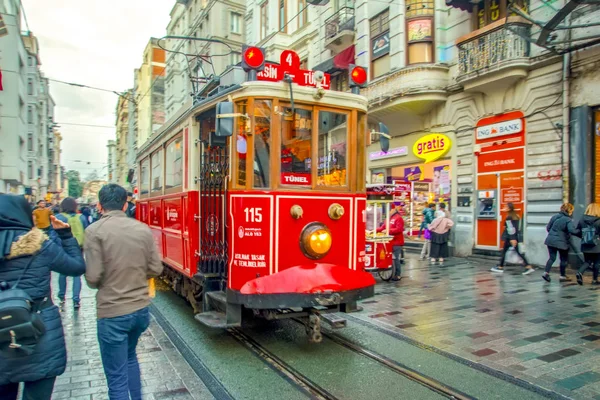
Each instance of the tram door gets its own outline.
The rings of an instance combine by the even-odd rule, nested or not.
[[[214,109],[198,117],[200,129],[201,147],[201,155],[199,177],[200,194],[199,236],[200,241],[199,248],[199,271],[207,278],[221,279],[226,277],[227,269],[227,241],[226,222],[227,177],[229,173],[229,151],[226,138],[215,136],[215,111]]]

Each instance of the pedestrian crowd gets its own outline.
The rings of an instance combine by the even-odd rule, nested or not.
[[[49,207],[42,199],[33,210],[24,196],[0,194],[0,400],[16,400],[19,392],[19,384],[23,382],[22,395],[23,400],[50,400],[56,378],[66,370],[67,355],[59,307],[52,301],[51,272],[59,273],[58,303],[64,308],[68,277],[73,281],[73,305],[76,310],[81,307],[81,276],[90,287],[96,289],[97,333],[110,399],[141,399],[141,381],[136,349],[139,338],[149,325],[149,279],[161,275],[163,267],[150,228],[135,219],[135,205],[131,194],[119,185],[109,184],[100,189],[98,205],[80,208],[74,198],[65,198],[58,207]]]
[[[577,283],[583,286],[583,275],[588,269],[592,270],[592,285],[599,285],[600,261],[600,203],[593,203],[588,205],[583,216],[576,224],[573,220],[574,205],[565,202],[561,207],[559,212],[551,218],[546,227],[547,235],[545,242],[549,256],[542,277],[546,282],[551,282],[550,271],[558,256],[560,263],[559,281],[572,281],[567,275],[567,268],[569,261],[569,250],[572,249],[575,254],[582,254],[576,276]],[[430,264],[442,264],[449,253],[450,233],[454,223],[445,203],[428,203],[422,213],[422,221],[418,234],[419,239],[423,234],[425,240],[420,255],[421,260],[430,259]],[[523,250],[523,235],[522,220],[513,203],[507,203],[503,211],[506,215],[503,225],[504,227],[501,239],[503,243],[499,264],[490,270],[495,273],[503,273],[508,256],[512,256],[523,263],[524,267],[523,275],[528,275],[536,271],[528,261]],[[404,221],[398,208],[392,203],[389,218],[389,235],[393,237],[390,243],[392,254],[393,281],[401,281],[401,268],[404,256]],[[381,232],[387,230],[385,220],[376,231]],[[572,237],[580,238],[579,247],[573,244]]]

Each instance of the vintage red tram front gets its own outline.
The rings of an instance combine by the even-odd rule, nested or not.
[[[293,192],[261,193],[239,191],[230,193],[229,235],[231,247],[229,263],[228,300],[255,309],[308,308],[341,305],[344,312],[355,308],[357,300],[373,296],[375,282],[371,275],[364,272],[364,243],[364,225],[365,196],[360,194],[340,195],[305,191]]]

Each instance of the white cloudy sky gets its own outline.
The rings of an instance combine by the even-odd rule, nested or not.
[[[30,30],[37,36],[40,47],[42,69],[46,77],[119,91],[125,90],[133,86],[133,70],[141,65],[143,51],[150,37],[161,37],[165,35],[171,9],[176,0],[22,0]],[[51,82],[51,93],[56,103],[55,120],[60,124],[64,139],[63,143],[62,164],[68,169],[79,169],[84,178],[96,168],[100,175],[106,174],[107,141],[115,137],[115,129],[68,125],[79,124],[114,126],[117,95],[99,91],[79,88]],[[84,164],[74,160],[85,160]]]

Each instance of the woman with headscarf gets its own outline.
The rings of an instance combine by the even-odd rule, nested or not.
[[[35,345],[18,348],[11,348],[0,343],[0,396],[3,400],[16,399],[20,382],[24,382],[23,400],[50,400],[56,377],[65,371],[66,363],[66,349],[62,324],[59,311],[52,301],[50,284],[52,271],[72,276],[77,276],[85,273],[85,265],[79,245],[73,237],[69,226],[52,216],[51,221],[53,229],[49,233],[50,237],[40,230],[34,227],[29,205],[23,196],[0,194],[0,285],[11,287],[19,280],[18,288],[26,292],[33,301],[32,309],[39,313],[45,327],[45,332]]]
[[[430,255],[432,264],[436,264],[436,258],[442,265],[444,258],[448,257],[449,251],[448,246],[450,230],[454,224],[452,220],[446,216],[446,212],[440,210],[435,213],[435,218],[429,227],[431,234],[431,250]]]

